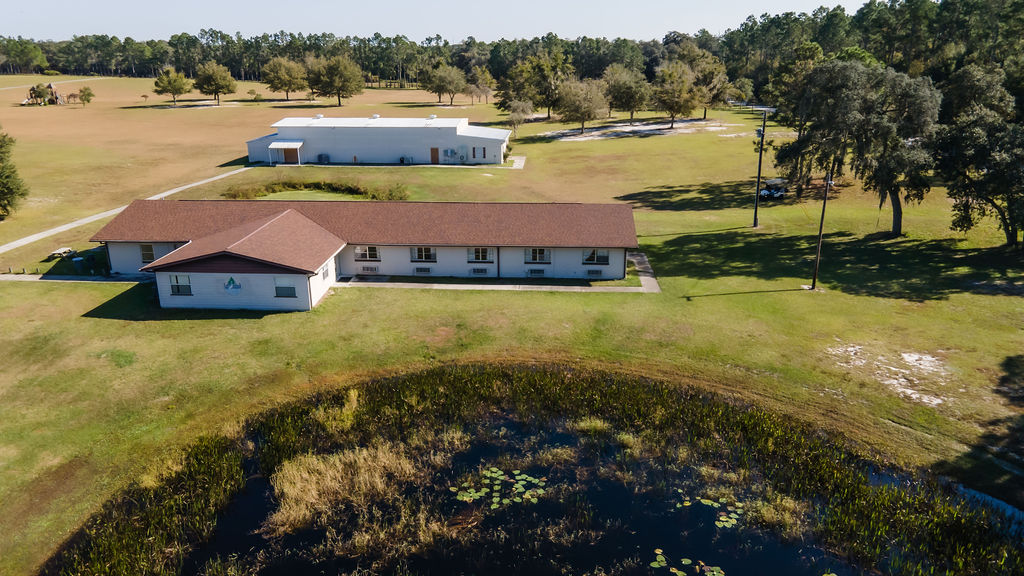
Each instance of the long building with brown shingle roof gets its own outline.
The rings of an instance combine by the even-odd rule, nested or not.
[[[112,273],[155,273],[162,307],[208,308],[309,309],[319,301],[338,278],[364,275],[502,278],[554,278],[615,279],[625,277],[625,251],[638,245],[630,206],[622,204],[307,201],[249,201],[227,200],[189,201],[141,200],[133,202],[91,239],[106,244]]]

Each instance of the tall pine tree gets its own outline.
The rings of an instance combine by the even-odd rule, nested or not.
[[[28,190],[24,183],[19,176],[11,158],[13,147],[15,140],[0,130],[0,220],[4,219],[14,211],[19,200],[27,195]]]

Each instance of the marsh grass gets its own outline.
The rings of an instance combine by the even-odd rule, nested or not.
[[[366,448],[358,447],[329,455],[303,455],[285,462],[274,474],[271,480],[279,504],[277,509],[267,522],[268,529],[279,535],[311,526],[327,524],[333,511],[346,508],[364,511],[375,501],[399,498],[404,484],[417,477],[417,467],[401,447],[390,443],[382,443]]]
[[[805,536],[807,529],[809,504],[769,491],[763,498],[752,503],[748,508],[752,521],[756,522],[771,529],[782,537],[789,540],[795,540]]]
[[[1021,528],[1000,512],[963,499],[953,487],[926,475],[881,468],[847,442],[804,423],[758,407],[738,404],[700,389],[672,386],[641,378],[552,366],[470,366],[441,367],[409,375],[368,381],[353,392],[322,393],[253,418],[245,427],[254,444],[261,473],[272,476],[279,507],[264,525],[282,532],[298,529],[297,540],[271,535],[264,549],[239,560],[250,569],[410,572],[485,571],[516,557],[517,569],[545,573],[604,570],[627,561],[619,556],[577,557],[573,551],[599,549],[625,522],[619,515],[635,506],[656,504],[661,513],[650,521],[671,522],[677,493],[709,514],[716,531],[749,534],[759,524],[787,538],[813,539],[864,570],[897,575],[1011,574],[1024,572]],[[236,484],[224,481],[226,489],[201,491],[196,505],[205,521],[195,528],[181,517],[191,508],[161,507],[176,494],[195,494],[194,481],[178,480],[153,489],[164,496],[135,505],[127,494],[105,508],[52,564],[69,574],[88,566],[152,567],[173,573],[182,556],[208,534],[213,513],[225,505]],[[460,499],[448,489],[495,470],[515,478],[551,479],[537,504],[493,507],[493,497]],[[601,451],[586,448],[596,430],[609,440]],[[140,531],[154,534],[159,545],[134,545]],[[190,478],[202,472],[186,465],[175,477]],[[215,463],[232,454],[240,469],[241,453],[228,447]],[[322,532],[301,529],[314,523]]]
[[[409,196],[406,186],[399,182],[379,187],[371,187],[355,181],[335,181],[321,180],[313,181],[293,179],[283,179],[259,183],[252,183],[232,186],[222,193],[223,198],[234,199],[255,199],[283,192],[294,191],[305,191],[324,192],[332,194],[360,197],[371,200],[394,201],[406,200]]]

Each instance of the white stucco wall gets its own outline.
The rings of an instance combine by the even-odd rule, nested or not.
[[[381,261],[355,261],[354,246],[345,247],[337,256],[339,273],[344,276],[377,274],[406,276],[423,275],[416,273],[416,268],[430,268],[430,276],[477,277],[495,277],[497,272],[497,263],[469,263],[467,247],[436,247],[436,262],[412,262],[410,246],[378,246]],[[486,274],[477,276],[472,274],[473,268],[483,268],[487,270]],[[362,267],[377,267],[377,272],[365,272]],[[496,256],[496,248],[491,248],[492,258]]]
[[[156,272],[156,281],[161,307],[169,308],[236,309],[271,310],[291,311],[311,309],[309,284],[307,276],[300,274],[243,274]],[[170,275],[188,275],[191,287],[192,295],[171,295]],[[279,298],[275,296],[275,277],[287,278],[294,282],[296,298]],[[231,291],[224,288],[231,277],[242,288]]]
[[[281,156],[279,150],[268,150],[269,145],[277,136],[276,132],[247,142],[247,151],[249,162],[278,162],[283,161],[283,156]],[[275,152],[279,153],[277,157],[273,156]]]
[[[319,269],[317,273],[309,278],[309,291],[312,305],[316,306],[328,292],[335,281],[337,277],[335,258],[332,257]]]
[[[401,158],[407,158],[405,163],[422,164],[431,164],[431,148],[439,148],[439,164],[499,164],[503,162],[505,142],[501,140],[459,135],[454,127],[403,128],[395,127],[291,127],[281,126],[276,135],[271,135],[248,142],[249,162],[284,162],[282,150],[268,150],[267,146],[274,140],[302,140],[303,144],[299,151],[301,163],[317,163],[320,154],[328,154],[331,163],[401,164]],[[455,156],[445,156],[445,149],[456,150]],[[473,158],[473,148],[476,148],[476,158]],[[486,158],[482,157],[486,147]]]
[[[500,250],[501,268],[501,276],[507,278],[528,278],[530,269],[545,269],[544,277],[557,278],[602,279],[618,279],[624,277],[625,249],[619,248],[608,249],[610,262],[606,265],[583,264],[585,248],[552,248],[551,264],[526,263],[525,247],[504,247]],[[591,277],[587,272],[591,270],[601,270],[601,277]]]
[[[127,242],[108,242],[107,247],[112,273],[129,274],[139,274],[143,265],[140,244],[152,244],[154,253],[154,259],[158,259],[174,250],[182,244],[170,243],[149,243]]]
[[[497,277],[500,262],[500,276],[504,278],[528,278],[529,269],[543,269],[547,278],[567,278],[596,279],[588,274],[588,270],[602,270],[601,279],[622,279],[625,269],[625,249],[619,248],[608,249],[610,262],[606,265],[583,264],[584,248],[553,248],[551,264],[525,264],[525,248],[513,247],[492,248],[493,263],[469,263],[467,247],[436,247],[437,262],[411,262],[410,246],[378,246],[380,262],[355,261],[354,246],[345,247],[337,256],[337,268],[341,276],[378,274],[383,275],[406,276],[418,275],[415,269],[419,267],[430,268],[429,276],[476,277]],[[471,273],[473,268],[487,268],[487,274],[478,276]],[[376,272],[363,271],[363,267],[377,267]]]

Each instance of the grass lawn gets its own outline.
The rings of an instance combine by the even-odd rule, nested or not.
[[[855,185],[843,186],[829,205],[820,292],[808,292],[820,201],[762,203],[760,229],[750,229],[755,158],[751,153],[755,116],[742,111],[714,111],[727,130],[668,136],[573,142],[550,141],[537,134],[570,126],[535,122],[523,127],[512,153],[527,155],[526,170],[409,168],[260,168],[182,193],[182,198],[216,198],[231,185],[277,178],[348,179],[375,186],[404,182],[415,200],[625,201],[634,204],[639,240],[661,282],[663,294],[592,294],[339,289],[312,312],[288,314],[160,311],[150,286],[0,282],[0,437],[0,573],[28,573],[115,489],[167,467],[178,447],[200,434],[232,428],[240,417],[288,399],[374,374],[467,360],[552,360],[575,362],[707,386],[819,423],[899,463],[937,467],[1016,503],[1024,500],[1012,453],[1024,416],[1014,401],[1024,343],[1020,296],[1005,293],[1024,273],[1021,257],[996,248],[1002,236],[990,222],[966,236],[949,232],[949,203],[941,189],[905,211],[905,238],[884,240],[890,213]],[[29,109],[0,107],[0,121],[19,141],[18,166],[33,188],[33,198],[12,220],[0,224],[0,242],[212,174],[245,152],[242,143],[288,112],[271,104],[226,103],[221,109],[170,110],[131,102],[152,85],[137,80],[110,80],[93,87],[98,99],[88,107]],[[341,113],[426,114],[436,111],[429,94],[381,90],[355,98]],[[98,223],[1,256],[0,265],[31,266],[57,246],[87,247],[86,238],[103,224]],[[78,141],[88,133],[95,141],[64,157],[42,152],[58,142]],[[440,112],[488,121],[497,117],[492,106]],[[1003,445],[1010,450],[996,459],[987,454]]]
[[[245,141],[272,132],[270,125],[283,117],[321,113],[332,115],[369,115],[376,113],[393,116],[468,116],[476,122],[493,121],[498,116],[494,106],[476,105],[436,106],[436,97],[418,90],[368,90],[339,109],[329,100],[315,103],[299,100],[284,101],[284,94],[269,93],[264,85],[239,81],[237,94],[222,97],[221,107],[212,106],[207,98],[195,92],[179,98],[177,109],[170,107],[170,101],[154,94],[152,79],[94,78],[67,86],[90,85],[97,96],[90,105],[20,107],[25,95],[22,89],[0,90],[0,127],[16,140],[14,160],[31,193],[12,217],[0,222],[0,244],[148,196],[237,168],[246,153]],[[13,86],[49,81],[51,76],[0,76],[1,80]],[[268,100],[256,104],[245,93],[254,88]],[[12,265],[0,256],[0,264]]]

